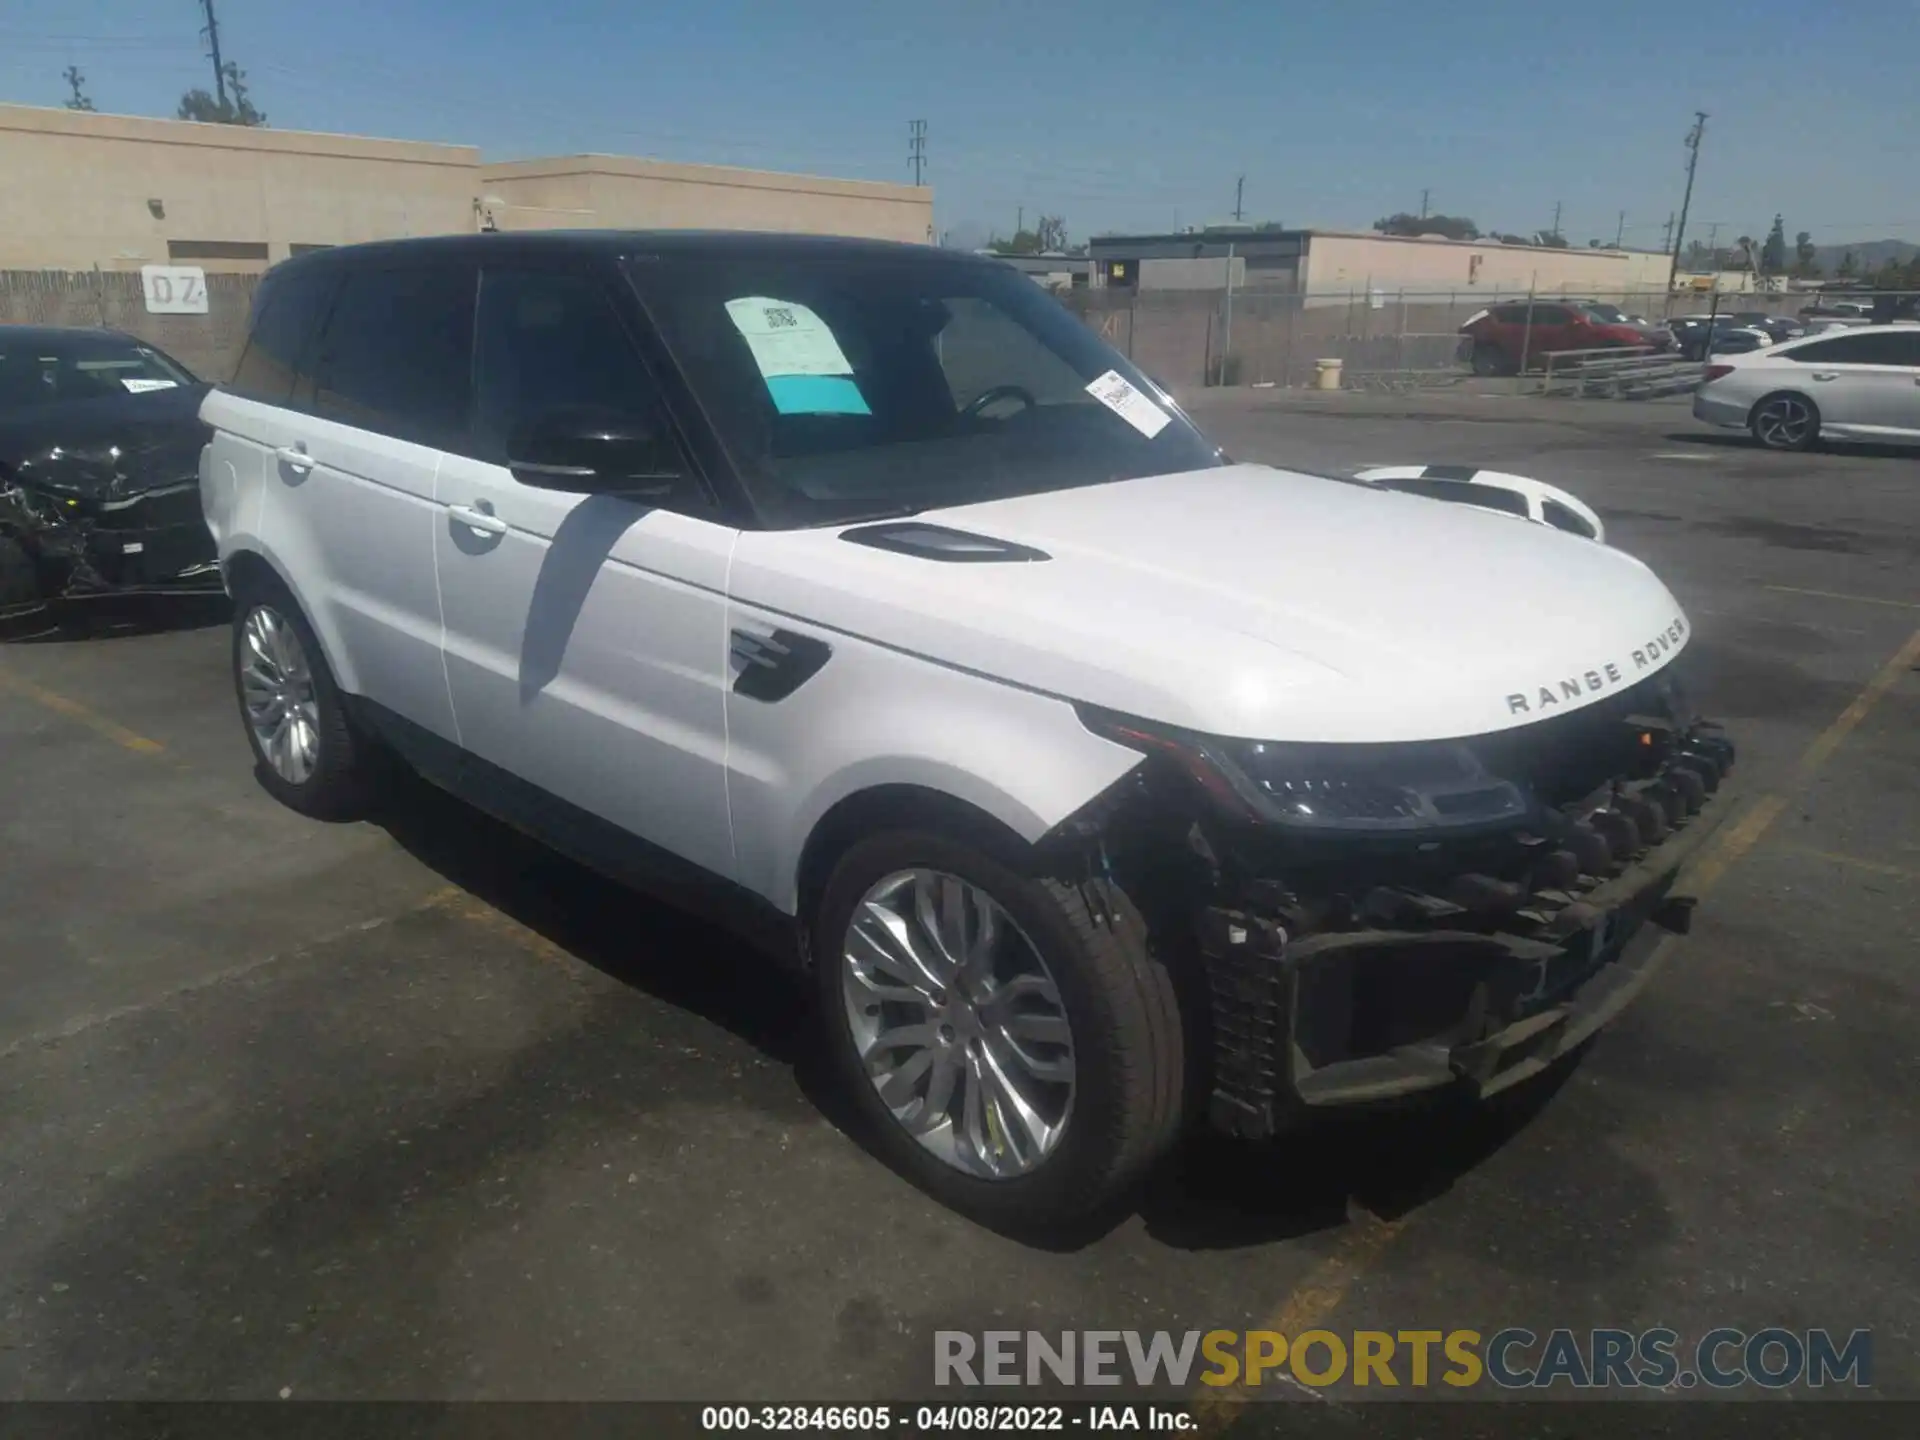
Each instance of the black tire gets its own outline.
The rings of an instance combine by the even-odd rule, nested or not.
[[[0,615],[33,608],[44,601],[37,567],[32,556],[22,544],[10,535],[0,534]]]
[[[1475,342],[1472,354],[1472,367],[1475,374],[1487,377],[1511,375],[1517,371],[1517,366],[1501,347],[1486,342]]]
[[[1176,1141],[1184,1118],[1185,1061],[1181,1019],[1170,974],[1150,949],[1146,925],[1126,895],[1106,880],[1072,883],[1027,873],[985,847],[926,830],[877,833],[853,845],[834,866],[813,917],[812,951],[832,1064],[884,1159],[943,1204],[989,1227],[1013,1233],[1046,1232],[1098,1215],[1122,1200]],[[842,992],[845,937],[856,906],[876,883],[895,872],[919,868],[943,871],[986,891],[1024,933],[1055,980],[1072,1034],[1076,1076],[1072,1107],[1056,1148],[1025,1174],[1000,1180],[975,1176],[950,1165],[921,1145],[886,1108],[857,1053]]]
[[[1819,409],[1813,400],[1797,392],[1783,391],[1767,395],[1755,404],[1749,414],[1749,429],[1756,441],[1766,448],[1788,452],[1807,451],[1818,442],[1821,423]],[[1803,416],[1797,421],[1782,410]]]
[[[288,808],[313,818],[329,820],[356,819],[366,812],[371,797],[373,746],[354,726],[314,631],[289,592],[278,583],[258,580],[236,587],[230,654],[236,701],[259,783]],[[246,630],[249,618],[259,609],[270,610],[291,628],[305,654],[317,717],[317,756],[310,774],[297,783],[280,774],[265,754],[251,724],[241,678],[247,649]]]

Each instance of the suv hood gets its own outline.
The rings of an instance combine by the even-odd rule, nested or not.
[[[1028,688],[1202,733],[1273,741],[1386,741],[1448,738],[1498,731],[1570,711],[1619,692],[1667,664],[1691,635],[1680,605],[1644,564],[1618,551],[1512,516],[1318,476],[1241,464],[922,512],[910,524],[941,526],[1046,552],[1047,560],[959,561],[882,550],[842,538],[864,527],[743,533],[734,554],[729,589],[737,602]]]

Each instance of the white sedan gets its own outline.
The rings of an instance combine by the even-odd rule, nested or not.
[[[1747,429],[1767,448],[1803,451],[1820,439],[1920,443],[1920,325],[1857,326],[1842,332],[1811,336],[1747,354],[1720,356],[1708,365],[1693,400],[1694,417],[1715,425]]]

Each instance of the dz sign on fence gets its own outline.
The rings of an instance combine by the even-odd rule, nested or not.
[[[143,266],[141,270],[146,311],[155,314],[207,314],[209,309],[204,270],[199,267]]]

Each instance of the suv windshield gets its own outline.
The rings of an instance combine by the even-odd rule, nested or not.
[[[1220,463],[1219,454],[1144,376],[1023,275],[1007,267],[945,257],[820,255],[723,255],[630,267],[649,309],[761,510],[773,524],[798,526],[831,523],[1208,467]]]
[[[166,356],[127,337],[79,332],[68,334],[34,333],[10,335],[0,326],[0,411],[58,402],[91,399],[195,384],[194,376]]]

